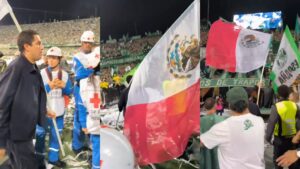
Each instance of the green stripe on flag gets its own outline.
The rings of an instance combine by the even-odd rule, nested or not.
[[[269,75],[271,80],[273,80],[271,81],[275,80],[276,76],[275,72],[272,71],[270,75]]]
[[[295,42],[294,38],[293,38],[288,26],[286,26],[286,28],[284,34],[287,38],[291,46],[291,47],[296,55],[298,63],[300,63],[300,53]]]
[[[272,82],[272,86],[275,93],[276,95],[278,92],[278,85],[274,82]]]
[[[133,76],[138,68],[140,64],[137,65],[132,69],[128,72],[123,75],[122,79],[122,83],[124,83],[125,82],[127,77],[130,75],[133,77]]]
[[[277,94],[278,88],[278,86],[275,81],[276,77],[276,73],[272,71],[270,74],[270,76],[269,76],[272,81],[272,86],[275,93]]]

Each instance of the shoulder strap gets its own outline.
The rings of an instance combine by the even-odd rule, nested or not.
[[[52,72],[48,69],[50,68],[46,68],[45,70],[48,77],[49,81],[52,81]]]
[[[58,72],[58,79],[61,80],[62,80],[62,72],[61,67]]]
[[[52,72],[48,69],[50,68],[46,68],[46,73],[48,77],[49,80],[52,81]],[[63,70],[59,69],[58,74],[58,79],[61,80],[62,80],[62,71]]]

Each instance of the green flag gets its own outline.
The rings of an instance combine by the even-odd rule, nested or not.
[[[123,83],[125,83],[127,76],[130,76],[128,75],[133,76],[134,75],[136,71],[139,66],[139,64],[137,65],[132,69],[123,75],[122,80]]]
[[[272,81],[273,87],[275,92],[277,92],[278,87],[281,85],[285,85],[289,86],[292,85],[295,80],[300,73],[299,64],[300,57],[300,53],[288,27],[286,27],[285,31],[284,31],[277,55],[274,62],[272,71],[270,77]]]

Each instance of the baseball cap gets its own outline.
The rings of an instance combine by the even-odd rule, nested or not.
[[[246,90],[242,87],[233,87],[233,88],[229,90],[226,94],[226,99],[228,103],[232,105],[233,104],[234,104],[239,101],[242,100],[246,101],[248,104],[248,96]]]

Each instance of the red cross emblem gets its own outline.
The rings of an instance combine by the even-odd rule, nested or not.
[[[94,97],[90,99],[90,103],[94,104],[94,108],[99,108],[100,103],[100,99],[98,95],[98,93],[94,93]]]

